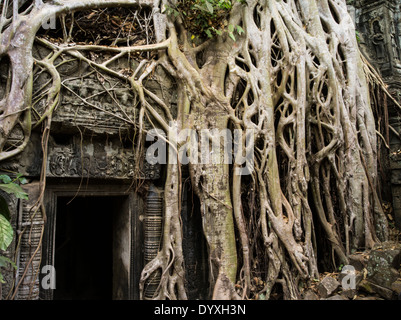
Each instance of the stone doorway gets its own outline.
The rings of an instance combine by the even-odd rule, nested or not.
[[[129,185],[119,184],[103,184],[93,184],[80,188],[78,193],[76,184],[61,183],[51,184],[46,191],[46,202],[47,220],[43,245],[43,259],[42,266],[49,265],[54,267],[56,278],[56,288],[40,288],[41,298],[49,300],[121,300],[138,299],[138,281],[143,262],[142,251],[142,229],[140,223],[140,217],[143,208],[142,201],[133,191],[127,191]]]
[[[56,289],[54,293],[54,300],[65,299],[73,300],[94,299],[98,300],[115,299],[127,299],[129,286],[127,281],[128,273],[123,260],[126,255],[124,251],[129,245],[119,231],[124,229],[124,221],[129,222],[128,211],[125,204],[128,197],[78,197],[71,199],[67,197],[59,197],[57,205],[57,218],[55,240],[55,253]],[[129,254],[127,260],[129,266]]]

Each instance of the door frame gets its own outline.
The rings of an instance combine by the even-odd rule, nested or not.
[[[129,300],[139,300],[139,282],[141,271],[143,267],[143,242],[142,217],[144,214],[144,203],[142,199],[131,187],[132,181],[127,182],[111,180],[96,181],[88,183],[82,183],[81,179],[62,178],[56,179],[48,179],[44,197],[44,205],[46,212],[46,219],[42,247],[42,267],[48,265],[55,266],[55,247],[57,215],[57,201],[58,197],[73,197],[94,196],[98,197],[107,196],[127,196],[130,225],[130,263],[128,281],[129,292],[128,297]],[[53,300],[54,293],[54,289],[44,289],[42,285],[42,277],[47,275],[40,273],[40,298],[44,300]],[[57,269],[55,273],[57,278]]]

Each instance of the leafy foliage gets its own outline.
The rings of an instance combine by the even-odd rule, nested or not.
[[[4,256],[0,256],[0,268],[2,267],[6,267],[8,263],[9,264],[16,269],[18,269],[17,268],[14,262],[10,259]],[[0,283],[5,283],[3,276],[0,271]]]
[[[244,31],[241,26],[228,25],[227,19],[233,5],[233,1],[230,0],[197,0],[189,1],[179,0],[175,6],[166,7],[167,14],[181,17],[186,28],[193,34],[192,39],[199,37],[200,38],[212,38],[216,35],[221,35],[226,31],[231,39],[232,38],[236,42],[235,33],[241,35]],[[234,0],[234,1],[243,2],[243,0]]]
[[[9,221],[3,216],[5,215],[0,214],[0,249],[4,251],[7,250],[8,246],[11,244],[13,236],[13,230],[11,225]]]
[[[11,217],[9,209],[6,200],[0,195],[0,250],[6,251],[13,239],[13,234],[14,234],[12,226],[10,222]],[[20,173],[13,179],[7,175],[0,175],[0,179],[3,183],[0,184],[0,189],[4,191],[9,194],[12,194],[21,199],[28,199],[28,195],[23,190],[20,185],[28,182]],[[14,262],[8,258],[4,256],[0,255],[0,268],[4,267],[8,264],[16,268]],[[4,283],[4,278],[0,271],[0,283]]]

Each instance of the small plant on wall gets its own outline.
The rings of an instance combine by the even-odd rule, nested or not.
[[[173,15],[176,17],[180,17],[187,28],[192,34],[192,40],[207,38],[212,38],[217,35],[220,36],[226,33],[235,41],[236,40],[235,33],[240,35],[245,32],[240,25],[236,25],[228,24],[227,18],[235,2],[242,3],[246,3],[242,0],[204,0],[184,1],[180,0],[174,5],[166,5],[165,11],[169,15]]]

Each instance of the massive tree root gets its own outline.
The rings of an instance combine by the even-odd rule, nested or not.
[[[115,46],[70,43],[68,28],[64,26],[64,43],[60,44],[41,37],[36,38],[37,43],[49,49],[49,55],[42,59],[32,57],[32,49],[36,34],[42,22],[52,15],[63,17],[79,10],[125,5],[128,9],[137,8],[136,2],[127,0],[99,1],[70,0],[57,3],[36,1],[23,12],[10,17],[5,8],[2,15],[0,57],[2,62],[9,62],[10,77],[0,104],[1,114],[0,160],[7,159],[21,152],[29,141],[31,127],[46,121],[50,129],[51,115],[60,98],[60,88],[68,89],[66,82],[61,81],[58,68],[71,61],[81,61],[106,79],[117,79],[138,96],[134,118],[123,112],[119,117],[138,131],[136,145],[138,153],[143,149],[146,121],[163,131],[192,129],[200,136],[202,130],[222,132],[227,129],[243,132],[237,147],[245,153],[234,155],[240,159],[247,152],[253,156],[246,169],[239,161],[225,161],[227,144],[221,143],[219,133],[206,139],[207,147],[216,146],[217,158],[205,164],[201,158],[205,144],[191,136],[167,136],[168,145],[175,151],[169,154],[165,192],[162,242],[159,253],[143,270],[140,287],[142,291],[149,276],[157,270],[161,271],[161,280],[154,299],[185,299],[185,268],[180,217],[182,177],[179,148],[189,142],[192,161],[188,164],[192,185],[200,201],[203,231],[208,245],[210,297],[218,299],[254,298],[262,295],[267,299],[279,284],[286,299],[299,299],[299,282],[319,277],[319,244],[316,233],[326,236],[332,267],[348,261],[347,256],[354,250],[371,247],[375,242],[387,240],[387,226],[377,192],[377,148],[375,124],[366,80],[351,19],[342,0],[298,0],[234,2],[225,25],[238,26],[245,32],[232,38],[229,31],[195,44],[185,27],[185,15],[165,15],[165,7],[178,7],[180,1],[143,3],[151,8],[155,39],[152,43]],[[177,110],[173,112],[169,104],[146,88],[144,82],[159,67],[175,79],[177,86]],[[137,68],[126,75],[111,67],[111,62],[134,53],[139,53]],[[49,81],[32,102],[33,78],[39,72],[47,73]],[[8,137],[18,125],[22,128],[25,140],[10,150],[5,148]],[[98,108],[84,96],[74,93],[87,108]],[[103,61],[90,57],[89,52],[105,53]],[[43,99],[45,107],[38,111],[33,106]]]

